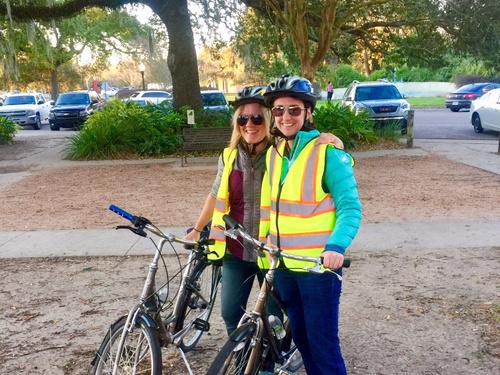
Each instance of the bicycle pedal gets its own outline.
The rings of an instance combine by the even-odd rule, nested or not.
[[[193,324],[196,329],[201,331],[205,332],[209,331],[210,327],[210,325],[208,321],[197,318],[194,322]]]

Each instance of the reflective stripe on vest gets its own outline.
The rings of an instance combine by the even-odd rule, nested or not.
[[[336,219],[334,202],[330,193],[325,193],[322,186],[322,181],[325,168],[325,160],[327,145],[314,146],[314,140],[311,140],[302,150],[291,166],[282,183],[281,184],[282,165],[284,161],[282,157],[285,146],[284,141],[278,147],[278,152],[274,148],[268,158],[270,189],[269,231],[271,243],[286,251],[299,255],[318,256],[322,253],[334,227]],[[284,258],[285,266],[298,271],[305,267],[311,267],[310,263],[302,261],[297,261]]]
[[[225,255],[226,249],[226,237],[221,229],[215,226],[219,225],[225,228],[225,224],[223,220],[223,215],[229,213],[229,178],[233,168],[234,163],[238,150],[234,149],[226,148],[223,153],[224,168],[217,196],[212,220],[212,224],[210,234],[210,238],[215,240],[215,244],[210,246],[209,249],[208,259],[213,260],[220,259]]]

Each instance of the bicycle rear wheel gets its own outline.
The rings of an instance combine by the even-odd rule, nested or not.
[[[248,364],[252,361],[250,375],[258,374],[262,367],[261,344],[260,340],[257,344],[258,346],[258,352],[253,361],[251,360],[251,353],[252,347],[251,343],[253,335],[253,332],[248,332],[239,342],[228,340],[216,357],[205,375],[237,375],[244,374]]]
[[[156,331],[146,323],[143,319],[139,318],[135,326],[132,331],[127,333],[121,355],[118,361],[118,374],[138,374],[161,375],[162,371],[162,366],[161,349],[158,337]],[[126,323],[126,318],[122,318],[110,328],[98,351],[93,364],[94,365],[92,374],[97,375],[112,374],[116,362],[119,343]]]
[[[219,265],[208,263],[205,258],[200,260],[196,260],[189,277],[184,298],[179,313],[179,317],[176,328],[176,332],[180,331],[186,324],[189,324],[196,319],[196,321],[183,338],[180,343],[181,349],[185,352],[192,350],[196,345],[204,332],[208,330],[208,322],[215,303],[218,287],[221,277],[221,268]]]

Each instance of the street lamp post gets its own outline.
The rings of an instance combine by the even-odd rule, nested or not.
[[[139,66],[139,70],[141,73],[142,79],[142,83],[143,91],[145,91],[146,90],[145,85],[145,77],[144,79],[145,66],[142,62]]]

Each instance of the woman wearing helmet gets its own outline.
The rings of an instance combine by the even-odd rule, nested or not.
[[[263,96],[264,86],[249,86],[241,90],[232,104],[235,110],[233,117],[233,131],[229,146],[224,150],[219,159],[218,172],[211,191],[208,195],[201,213],[193,229],[185,238],[198,240],[202,229],[212,218],[212,224],[210,236],[217,241],[211,248],[210,258],[223,260],[224,275],[221,290],[221,311],[228,334],[235,330],[245,309],[255,274],[263,281],[263,276],[256,263],[256,257],[251,244],[240,245],[237,241],[226,239],[222,231],[213,226],[218,225],[226,226],[221,217],[226,213],[243,225],[257,238],[260,216],[259,208],[261,184],[265,168],[265,157],[267,149],[272,142],[269,132],[272,117],[270,109],[265,106]],[[269,313],[278,316],[282,315],[279,308],[270,300]],[[325,142],[342,143],[336,136],[326,135]]]
[[[326,144],[315,145],[315,141],[319,134],[312,122],[312,114],[316,101],[309,81],[301,77],[285,75],[270,83],[264,95],[265,103],[271,107],[275,120],[274,132],[282,138],[275,147],[269,149],[266,160],[267,168],[261,191],[261,216],[271,218],[261,222],[259,236],[286,251],[300,255],[324,257],[324,266],[331,269],[340,269],[344,258],[343,254],[358,230],[361,217],[361,207],[352,168],[353,160],[349,154]],[[303,272],[303,267],[312,267],[308,262],[292,261],[284,258],[284,264],[275,277],[280,295],[285,303],[290,321],[293,339],[302,355],[308,375],[323,375],[345,374],[346,370],[340,349],[338,334],[338,312],[341,289],[341,279],[331,274],[314,274]]]

